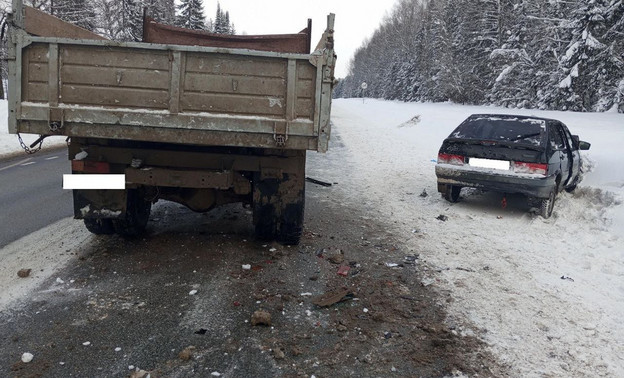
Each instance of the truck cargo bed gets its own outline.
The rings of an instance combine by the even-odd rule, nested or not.
[[[201,145],[274,148],[326,151],[330,132],[329,116],[335,57],[333,50],[333,15],[328,18],[328,28],[313,54],[295,54],[239,49],[50,37],[29,35],[23,27],[24,14],[15,14],[11,31],[9,62],[9,132],[159,142]]]

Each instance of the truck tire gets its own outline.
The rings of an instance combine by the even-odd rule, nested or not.
[[[83,220],[87,230],[96,235],[109,235],[114,234],[115,230],[111,219],[104,219],[86,218]]]
[[[141,196],[139,191],[135,189],[129,189],[127,192],[127,205],[126,212],[123,218],[117,219],[113,219],[112,222],[116,233],[122,236],[129,237],[137,236],[144,232],[148,222],[151,209],[151,202],[146,200]]]
[[[274,240],[286,245],[297,245],[302,235],[305,203],[305,181],[303,175],[293,174],[283,174],[282,179],[270,179],[260,180],[259,174],[254,178],[253,219],[256,238],[267,241]]]

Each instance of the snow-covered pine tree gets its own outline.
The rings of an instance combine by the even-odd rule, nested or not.
[[[205,19],[203,11],[203,5],[201,0],[181,0],[180,5],[178,5],[178,9],[179,13],[176,19],[176,26],[182,27],[190,29],[205,29]]]
[[[230,19],[229,11],[223,11],[219,3],[217,3],[217,8],[214,21],[212,19],[208,22],[212,25],[211,32],[219,34],[235,34],[235,29],[233,24],[231,24]]]
[[[167,24],[175,24],[175,7],[174,0],[142,0],[143,4],[143,7],[147,8],[148,13],[150,17],[154,18],[156,21]]]
[[[92,31],[96,29],[96,15],[91,2],[87,0],[50,0],[50,13],[55,16],[63,20]]]
[[[143,3],[139,0],[120,0],[121,5],[119,10],[120,14],[120,26],[119,39],[123,41],[140,41],[142,37]]]
[[[605,17],[608,28],[603,37],[603,41],[607,46],[609,60],[613,62],[613,68],[610,72],[610,79],[611,85],[607,87],[604,96],[608,101],[605,103],[599,103],[597,109],[607,108],[616,109],[619,113],[624,113],[624,1],[620,0],[613,0],[606,10]]]

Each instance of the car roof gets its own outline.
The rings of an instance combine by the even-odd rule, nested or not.
[[[486,118],[492,117],[493,118],[501,118],[506,119],[504,118],[513,119],[511,118],[519,119],[536,120],[540,120],[550,122],[561,122],[559,121],[554,119],[532,116],[519,115],[507,114],[471,114],[467,119],[475,118],[479,117]]]

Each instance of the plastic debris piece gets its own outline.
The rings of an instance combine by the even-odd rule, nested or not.
[[[21,357],[22,362],[27,363],[31,362],[33,360],[34,356],[34,355],[28,352],[24,353],[23,353]]]
[[[574,279],[570,277],[564,276],[562,274],[561,279],[563,280],[567,280],[573,282],[574,282]]]
[[[322,186],[328,187],[332,186],[332,183],[326,182],[312,178],[308,177],[306,177],[305,180],[312,183]]]
[[[327,307],[337,303],[351,299],[353,299],[353,293],[348,289],[340,289],[338,290],[331,291],[316,297],[312,298],[311,302],[316,305],[320,307]]]
[[[222,374],[216,371],[215,371],[211,373],[211,376],[218,377],[222,376],[220,375]]]
[[[123,349],[121,347],[117,347],[113,350],[115,350],[115,352],[119,352]]]
[[[194,289],[190,291],[189,294],[190,295],[192,296],[197,294],[198,290]]]
[[[351,268],[347,265],[341,265],[338,270],[337,273],[339,275],[343,276],[347,276],[350,269]]]
[[[92,344],[88,341],[82,343],[83,346],[88,346]]]
[[[65,282],[60,278],[57,277],[56,280],[57,283],[62,284]]]
[[[386,263],[384,264],[388,267],[397,267],[400,265],[396,263]]]
[[[207,329],[201,328],[200,329],[194,332],[194,334],[203,335],[205,335],[207,333]]]
[[[435,219],[437,219],[444,222],[448,220],[448,217],[445,215],[441,214]]]
[[[251,265],[249,264],[243,264],[242,267],[243,270],[249,270],[251,269]]]

